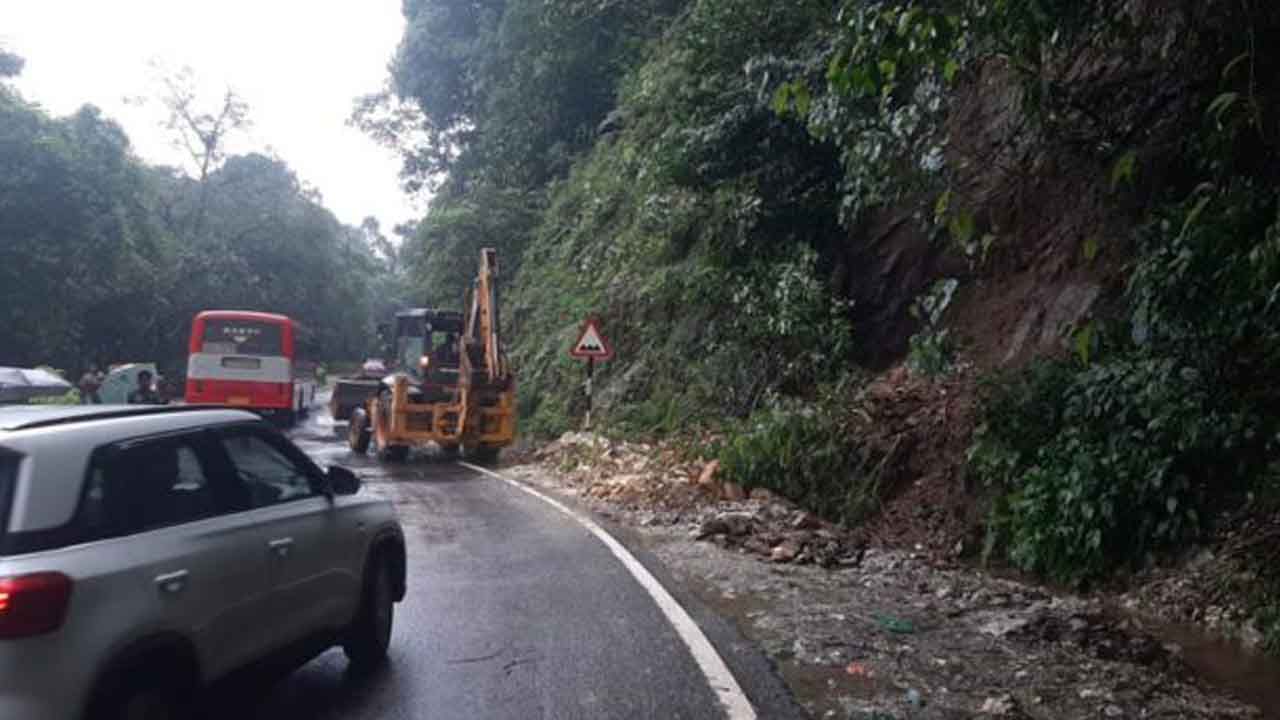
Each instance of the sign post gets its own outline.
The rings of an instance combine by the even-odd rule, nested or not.
[[[592,406],[592,385],[595,365],[596,361],[607,361],[613,357],[613,348],[600,331],[598,321],[593,315],[586,320],[577,340],[569,353],[572,358],[587,360],[586,381],[584,385],[586,405],[586,428],[591,428]]]

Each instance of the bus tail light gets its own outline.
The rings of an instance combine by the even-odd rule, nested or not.
[[[50,633],[60,628],[64,622],[72,591],[72,580],[61,573],[49,572],[0,579],[0,639],[11,639],[29,637]]]

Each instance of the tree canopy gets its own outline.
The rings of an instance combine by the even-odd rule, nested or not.
[[[333,359],[362,357],[372,340],[374,304],[390,266],[359,229],[344,226],[280,159],[257,154],[227,156],[222,139],[243,122],[248,110],[230,93],[214,116],[197,113],[193,96],[174,84],[172,129],[191,151],[195,172],[146,165],[137,158],[123,129],[90,105],[67,117],[55,118],[0,83],[0,241],[6,262],[0,264],[0,364],[29,365],[48,364],[74,372],[92,363],[154,359],[172,373],[182,369],[191,317],[202,309],[247,309],[287,313],[314,330],[312,353]],[[20,59],[0,54],[0,70],[12,76],[22,69]]]

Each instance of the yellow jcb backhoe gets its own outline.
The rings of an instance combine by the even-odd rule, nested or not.
[[[364,454],[372,445],[382,459],[402,461],[413,447],[435,442],[446,455],[462,452],[475,459],[490,459],[513,441],[515,432],[515,382],[499,336],[497,255],[494,249],[481,250],[479,272],[469,293],[467,314],[423,308],[398,312],[394,328],[396,351],[395,371],[381,380],[365,402],[351,413],[348,442],[353,451]]]

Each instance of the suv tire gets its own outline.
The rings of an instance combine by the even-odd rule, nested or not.
[[[134,669],[121,677],[120,684],[104,695],[89,716],[91,720],[186,720],[192,713],[191,699],[192,691],[191,684],[172,671],[166,673],[161,666],[148,664]]]
[[[358,668],[368,668],[376,666],[385,660],[388,652],[394,617],[394,592],[390,564],[381,553],[375,556],[372,565],[367,573],[361,605],[344,645],[344,651],[352,663]]]

